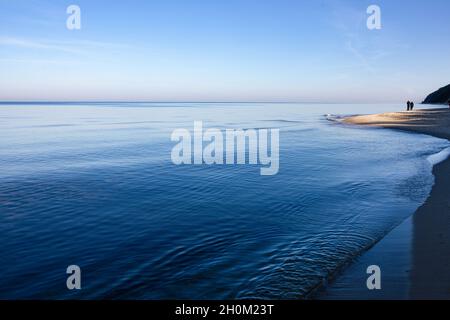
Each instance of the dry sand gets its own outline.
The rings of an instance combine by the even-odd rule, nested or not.
[[[450,158],[434,167],[433,172],[435,179],[435,183],[427,200],[416,212],[413,217],[413,227],[412,260],[409,298],[414,299],[450,299]],[[450,140],[450,108],[432,109],[357,116],[347,118],[343,121],[350,124],[365,125],[404,130],[427,134]]]

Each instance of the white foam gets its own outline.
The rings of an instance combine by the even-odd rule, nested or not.
[[[447,148],[438,153],[428,156],[427,160],[433,165],[433,166],[442,162],[446,160],[450,155],[450,147],[447,147]]]
[[[324,114],[325,118],[329,121],[335,122],[339,122],[343,121],[344,117],[338,115],[330,114]]]

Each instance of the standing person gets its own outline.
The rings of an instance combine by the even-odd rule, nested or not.
[[[410,105],[410,110],[412,111],[414,107],[414,102],[411,102]]]
[[[410,102],[408,99],[407,104],[407,111],[411,110],[410,109]]]

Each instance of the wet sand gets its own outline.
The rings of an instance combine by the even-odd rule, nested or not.
[[[405,272],[409,274],[407,286],[408,290],[407,294],[391,294],[394,292],[388,290],[383,294],[371,295],[375,299],[450,299],[450,158],[434,166],[433,173],[435,177],[435,183],[429,196],[426,201],[415,213],[412,218],[412,233],[410,241],[410,259],[403,259],[400,250],[408,250],[406,246],[399,241],[391,241],[398,235],[402,234],[406,237],[405,233],[394,229],[390,238],[384,239],[372,250],[380,252],[379,247],[390,246],[392,251],[398,251],[398,255],[390,255],[390,264],[397,265],[398,278],[404,277]],[[450,139],[450,110],[447,108],[437,109],[419,110],[371,115],[355,116],[344,119],[344,123],[404,130],[426,134],[441,138]],[[363,292],[359,282],[354,289],[343,288],[351,284],[349,273],[344,274],[341,279],[336,279],[334,287],[330,286],[329,294],[325,293],[321,298],[339,298],[339,293],[346,293],[342,298],[370,298],[369,293],[361,294]],[[360,269],[367,257],[362,257],[353,268]],[[369,250],[368,256],[374,255]]]

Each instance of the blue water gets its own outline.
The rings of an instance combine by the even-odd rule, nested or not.
[[[302,298],[329,275],[382,237],[414,212],[427,196],[433,183],[432,165],[426,158],[449,146],[449,142],[428,136],[382,129],[355,128],[327,120],[326,114],[340,115],[398,110],[404,107],[396,105],[161,103],[51,104],[0,104],[0,299],[68,299],[150,299],[173,298],[203,299],[234,298]],[[205,127],[230,128],[280,128],[280,170],[276,176],[260,176],[260,165],[224,166],[174,166],[169,155],[174,144],[169,136],[175,128],[192,129],[194,120],[202,120]],[[66,287],[66,267],[72,264],[80,265],[82,272],[82,291],[69,291]]]

